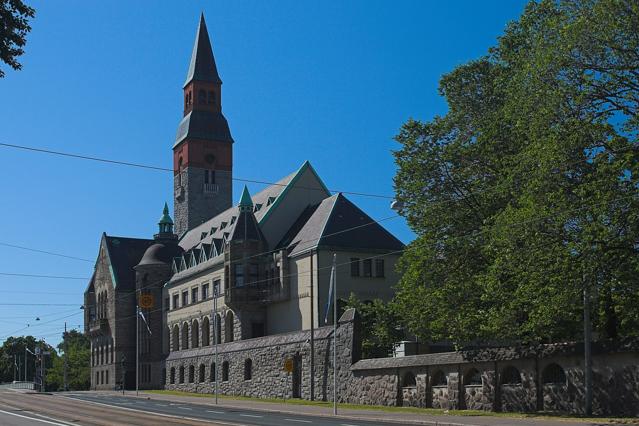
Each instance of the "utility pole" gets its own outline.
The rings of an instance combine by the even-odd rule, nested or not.
[[[314,352],[314,280],[313,255],[313,251],[311,248],[310,255],[310,315],[311,319],[310,336],[310,400],[314,402],[314,381],[315,383]]]
[[[139,315],[139,306],[136,305],[136,365],[135,369],[136,373],[136,396],[138,396],[139,392]]]
[[[67,342],[67,324],[65,320],[64,329],[64,333],[63,337],[64,345],[64,366],[63,381],[64,385],[63,386],[64,391],[68,391],[67,370],[68,349]]]
[[[337,332],[337,309],[338,311],[337,302],[337,281],[336,258],[336,253],[333,256],[333,301],[333,319],[334,323],[333,338],[333,368],[334,372],[333,383],[333,414],[337,416],[337,345],[337,340],[336,336]]]
[[[16,355],[14,352],[13,356],[14,360],[13,371],[13,382],[16,382],[16,374],[17,366]]]
[[[218,382],[219,378],[217,373],[218,369],[218,328],[217,305],[217,301],[218,293],[219,289],[213,284],[214,298],[214,307],[213,311],[214,325],[214,373],[215,384],[214,382],[215,390],[214,388],[215,398],[215,404],[218,404]]]

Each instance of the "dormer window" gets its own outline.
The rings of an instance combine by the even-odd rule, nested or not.
[[[263,204],[258,204],[260,203],[256,204],[255,204],[254,208],[254,212],[257,212],[261,209],[262,205]]]
[[[220,226],[220,229],[224,229],[227,225],[227,222],[222,222]]]
[[[217,227],[212,227],[210,231],[210,233],[211,235],[215,233],[217,231]]]
[[[202,232],[201,235],[201,239],[207,238],[205,237],[208,235],[207,232]]]
[[[276,197],[268,197],[267,206],[269,206],[275,201]]]
[[[236,217],[234,216],[232,216],[230,224],[233,225],[235,223],[236,219]]]

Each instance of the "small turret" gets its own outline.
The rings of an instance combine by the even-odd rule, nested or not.
[[[177,235],[174,234],[173,229],[174,224],[172,219],[169,214],[168,204],[165,202],[163,213],[158,223],[159,230],[158,234],[154,235],[154,239],[158,240],[161,239],[170,239],[172,240],[177,239]]]

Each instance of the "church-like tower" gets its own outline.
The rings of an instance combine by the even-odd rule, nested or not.
[[[175,231],[178,236],[232,206],[232,139],[227,121],[222,113],[221,90],[222,82],[218,74],[203,14],[200,18],[187,77],[183,87],[184,93],[184,116],[179,126],[173,150],[174,156],[174,199]]]

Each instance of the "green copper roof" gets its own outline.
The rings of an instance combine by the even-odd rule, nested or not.
[[[252,208],[253,207],[253,203],[247,187],[245,184],[242,194],[239,205],[239,207],[248,207]]]
[[[165,202],[163,213],[162,217],[160,219],[159,224],[169,224],[173,225],[173,221],[169,214],[169,211],[167,203]]]

